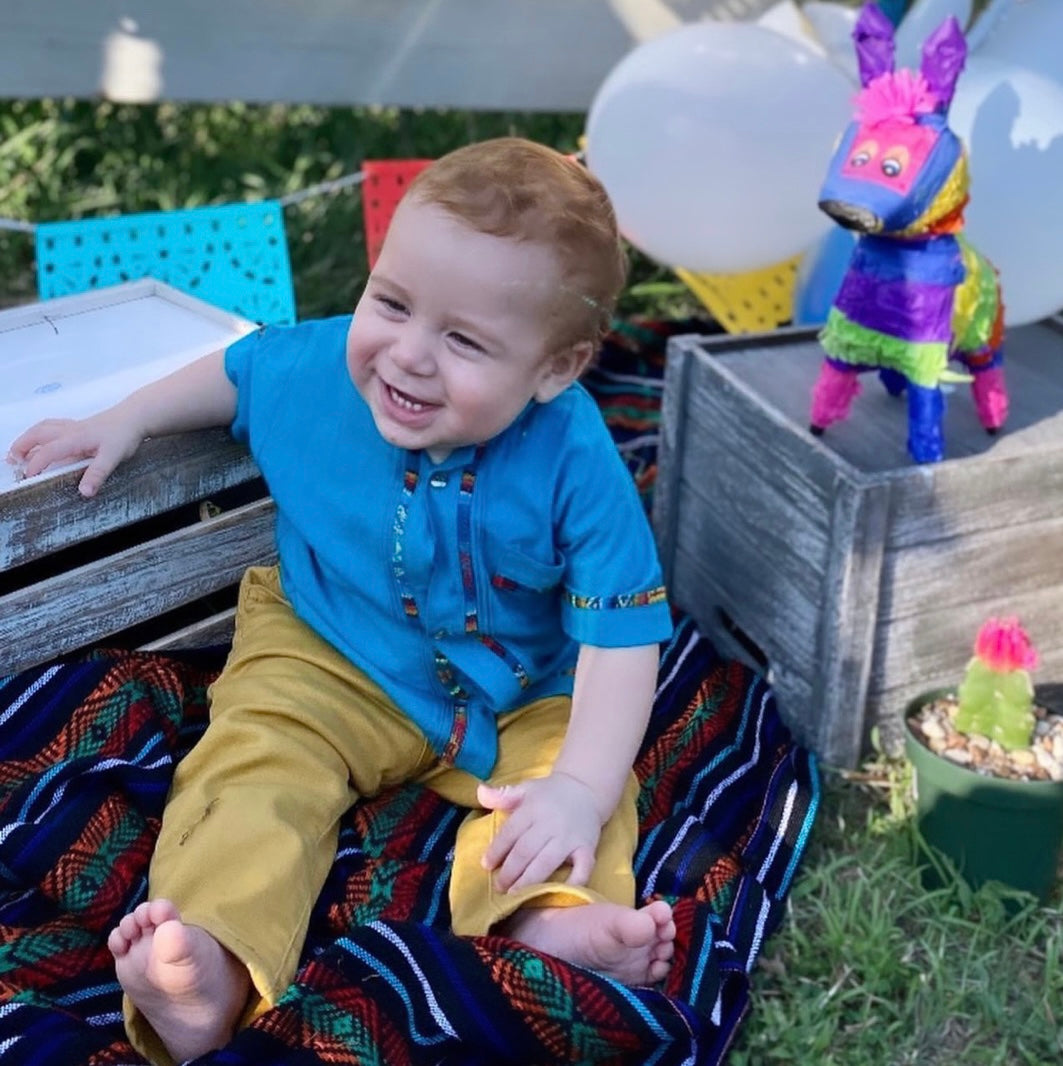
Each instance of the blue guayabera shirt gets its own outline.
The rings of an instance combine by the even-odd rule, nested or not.
[[[531,403],[510,427],[484,445],[464,447],[436,465],[425,452],[401,449],[383,440],[346,370],[345,347],[350,315],[252,333],[226,350],[225,368],[239,395],[232,435],[248,444],[277,504],[276,534],[283,588],[297,615],[380,685],[418,725],[441,758],[480,777],[488,777],[497,756],[496,716],[543,696],[570,693],[579,643],[612,647],[650,644],[667,638],[672,630],[656,550],[640,499],[593,399],[577,384],[546,405]]]

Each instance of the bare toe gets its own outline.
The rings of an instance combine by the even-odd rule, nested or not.
[[[674,955],[675,948],[674,941],[665,941],[657,943],[652,949],[650,954],[651,961],[670,962]]]
[[[581,907],[526,909],[515,916],[509,927],[510,934],[533,947],[573,963],[587,967],[626,984],[635,985],[658,982],[669,972],[675,931],[670,905],[662,901],[656,901],[638,910],[611,903],[592,903]]]
[[[142,907],[152,928],[156,928],[168,921],[179,920],[180,916],[178,909],[169,899],[159,898],[141,905],[138,912]]]
[[[107,941],[107,946],[112,955],[117,958],[123,955],[129,950],[130,944],[126,937],[121,933],[118,926],[110,932]]]
[[[127,941],[131,943],[140,937],[143,930],[142,926],[138,921],[134,912],[123,916],[115,930]]]
[[[131,912],[123,916],[108,937],[108,947],[115,956],[125,955],[144,933],[152,928],[147,916],[147,904],[141,904]]]
[[[219,1047],[230,1038],[249,992],[250,982],[247,970],[203,928],[183,923],[175,906],[168,900],[157,900],[139,906],[112,934],[109,943],[115,956],[116,973],[122,988],[176,1060],[183,1061]],[[134,939],[125,939],[122,930],[129,928],[129,917],[139,931]]]
[[[131,918],[133,923],[141,930],[149,930],[153,928],[155,923],[151,919],[151,902],[143,902],[137,906],[129,917]]]

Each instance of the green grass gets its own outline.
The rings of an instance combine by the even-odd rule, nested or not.
[[[927,891],[921,883],[907,763],[879,757],[858,774],[824,773],[824,799],[809,852],[792,892],[784,924],[767,944],[753,979],[753,1006],[741,1029],[730,1061],[736,1066],[784,1063],[842,1066],[1047,1066],[1063,1061],[1063,914],[1058,896],[1049,907],[993,885],[974,892],[952,877],[946,887]]]

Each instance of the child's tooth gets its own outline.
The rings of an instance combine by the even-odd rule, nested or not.
[[[411,411],[419,411],[424,409],[424,405],[411,399],[393,387],[392,386],[391,391],[396,403]]]

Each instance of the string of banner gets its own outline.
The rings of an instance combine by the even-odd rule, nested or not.
[[[309,198],[344,190],[358,185],[364,181],[366,176],[366,170],[359,170],[336,179],[322,182],[277,198],[275,202],[284,207],[294,206]],[[0,216],[0,230],[34,233],[38,227],[37,223]]]

